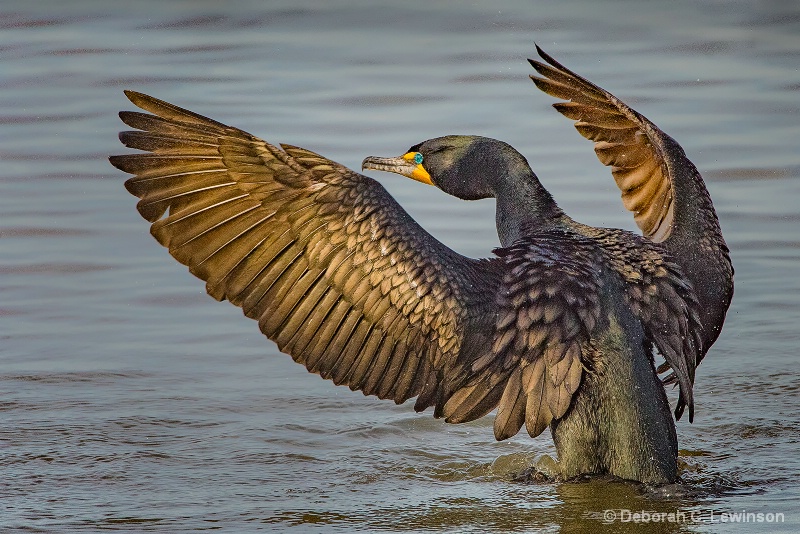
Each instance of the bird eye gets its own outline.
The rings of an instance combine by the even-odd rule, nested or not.
[[[422,164],[423,160],[424,159],[422,154],[418,152],[414,155],[414,160],[416,164]]]

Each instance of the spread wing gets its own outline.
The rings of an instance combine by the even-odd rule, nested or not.
[[[111,164],[133,175],[124,185],[139,199],[138,212],[152,224],[150,233],[196,276],[205,281],[208,294],[219,300],[227,299],[259,323],[261,331],[308,370],[363,393],[401,402],[418,395],[416,410],[435,405],[438,416],[446,401],[470,372],[461,346],[473,339],[468,332],[481,330],[499,280],[490,261],[469,259],[456,253],[425,232],[394,200],[379,183],[305,149],[286,145],[274,146],[247,133],[148,96],[128,91],[129,100],[149,113],[121,112],[121,120],[138,131],[121,132],[120,139],[126,146],[146,152],[110,157]]]
[[[613,95],[563,66],[536,46],[538,53],[545,62],[528,60],[541,77],[531,76],[536,86],[552,96],[566,100],[552,105],[563,115],[575,121],[575,127],[583,136],[593,141],[596,154],[603,164],[609,166],[620,190],[624,206],[634,213],[634,219],[646,238],[655,242],[661,242],[693,287],[699,302],[698,311],[702,328],[698,364],[719,335],[733,292],[733,269],[728,251],[711,198],[700,174],[678,143],[639,113],[629,107]]]
[[[530,76],[536,86],[549,95],[566,100],[552,105],[563,115],[575,121],[575,126],[581,135],[593,141],[596,154],[603,164],[611,167],[613,176],[622,194],[622,200],[626,209],[634,213],[635,221],[646,237],[655,242],[665,241],[672,233],[676,207],[675,167],[679,165],[694,168],[678,145],[646,118],[626,105],[613,95],[566,68],[537,47],[537,51],[547,64],[529,58],[530,65],[545,78]],[[669,158],[679,158],[679,162],[670,164]]]
[[[507,248],[494,251],[504,259],[504,274],[501,287],[496,297],[497,315],[492,339],[483,356],[476,358],[472,364],[475,377],[452,396],[445,406],[444,415],[452,422],[469,420],[484,414],[489,406],[498,408],[494,424],[495,438],[501,440],[515,435],[524,423],[531,437],[539,435],[555,419],[561,418],[567,411],[582,380],[584,369],[592,367],[597,354],[590,338],[600,315],[598,259],[592,252],[594,248],[563,232],[541,234]]]

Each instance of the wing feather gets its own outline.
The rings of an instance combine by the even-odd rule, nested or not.
[[[700,174],[678,143],[642,115],[629,107],[613,95],[566,68],[536,46],[542,61],[529,60],[534,69],[545,78],[533,77],[537,86],[549,94],[569,101],[555,103],[554,107],[566,117],[576,122],[575,126],[583,136],[593,141],[598,158],[611,168],[615,180],[620,189],[624,206],[633,212],[635,222],[649,241],[661,243],[681,267],[684,277],[691,282],[699,302],[701,333],[699,362],[719,335],[733,294],[733,269],[729,254],[711,198]]]
[[[629,169],[637,169],[630,181],[636,183],[638,187],[631,187],[626,179],[622,186],[618,178],[625,208],[634,213],[634,219],[645,236],[654,241],[664,241],[670,236],[675,220],[675,212],[671,208],[675,194],[675,173],[664,156],[666,145],[675,143],[644,117],[623,103],[613,95],[566,68],[544,52],[537,45],[537,51],[545,63],[529,59],[530,65],[545,78],[530,76],[538,87],[551,96],[570,101],[554,104],[555,108],[566,117],[576,122],[576,129],[586,138],[594,141],[596,154],[603,164],[611,167],[615,177],[629,174]]]
[[[592,334],[599,317],[600,276],[596,266],[601,265],[599,247],[593,240],[572,232],[549,230],[532,233],[512,246],[494,251],[504,260],[505,272],[500,290],[495,298],[497,311],[492,342],[488,345],[488,349],[473,360],[471,380],[454,394],[443,408],[448,421],[458,422],[471,420],[481,416],[494,407],[498,407],[494,430],[497,439],[505,439],[516,434],[524,424],[529,434],[535,438],[554,420],[565,416],[580,385],[585,364],[591,366],[593,355],[590,349]]]
[[[247,316],[258,320],[261,331],[312,372],[367,393],[401,402],[424,391],[441,407],[456,386],[442,383],[443,377],[467,377],[467,371],[451,371],[468,365],[459,358],[469,314],[484,315],[498,277],[493,274],[491,262],[468,259],[450,250],[420,228],[378,183],[308,150],[290,145],[274,146],[242,131],[146,95],[127,90],[128,99],[147,112],[121,112],[121,120],[137,130],[119,134],[125,146],[145,152],[111,157],[111,164],[132,175],[125,187],[140,199],[136,208],[152,224],[151,233],[174,257],[207,283],[208,294],[241,307]]]

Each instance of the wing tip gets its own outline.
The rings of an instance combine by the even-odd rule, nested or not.
[[[539,55],[544,61],[552,66],[557,68],[567,70],[563,66],[550,55],[543,50],[538,44],[534,43],[536,48],[536,50]]]
[[[544,51],[535,41],[534,43],[535,49],[540,58],[544,60],[548,64],[559,69],[564,69],[564,67],[551,56]],[[527,60],[531,66],[539,72],[542,73],[542,69],[547,66],[537,59],[527,58]]]
[[[116,168],[124,172],[128,172],[123,168],[126,159],[124,155],[112,155],[108,157],[108,159],[110,164]]]
[[[548,91],[548,86],[551,81],[545,78],[533,75],[529,75],[529,77],[536,87],[547,94],[551,94]]]
[[[146,107],[147,103],[157,103],[161,101],[153,97],[143,93],[129,89],[125,89],[123,92],[130,102],[142,109],[149,111],[150,110]]]
[[[231,128],[225,124],[171,103],[137,91],[126,89],[122,91],[128,99],[137,107],[153,115],[169,121],[201,126],[206,128],[223,129]],[[124,119],[121,111],[120,118]]]

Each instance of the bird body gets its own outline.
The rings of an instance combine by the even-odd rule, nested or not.
[[[228,300],[258,321],[261,331],[308,370],[363,393],[402,402],[414,397],[417,412],[433,406],[435,416],[456,423],[474,420],[497,408],[493,432],[498,440],[512,437],[524,426],[532,437],[551,427],[563,477],[593,472],[652,483],[671,482],[677,478],[677,438],[667,398],[653,360],[654,347],[666,360],[660,370],[673,369],[666,382],[680,385],[676,419],[688,408],[692,420],[695,368],[717,336],[732,293],[732,269],[711,201],[699,175],[679,148],[663,153],[672,140],[612,96],[540,53],[549,64],[531,63],[549,79],[533,79],[545,91],[570,100],[559,111],[578,120],[578,131],[596,142],[597,155],[609,165],[644,235],[583,225],[565,215],[539,181],[522,155],[504,142],[478,136],[447,136],[424,141],[397,158],[366,158],[362,167],[400,173],[466,200],[494,197],[497,202],[496,224],[501,245],[490,259],[472,259],[452,251],[421,228],[378,182],[305,149],[288,145],[274,146],[247,133],[140,93],[126,92],[132,102],[149,113],[121,112],[122,121],[139,131],[121,132],[122,143],[147,152],[111,157],[111,164],[134,175],[126,183],[155,238],[205,283],[210,296]],[[701,243],[685,252],[687,242]]]

